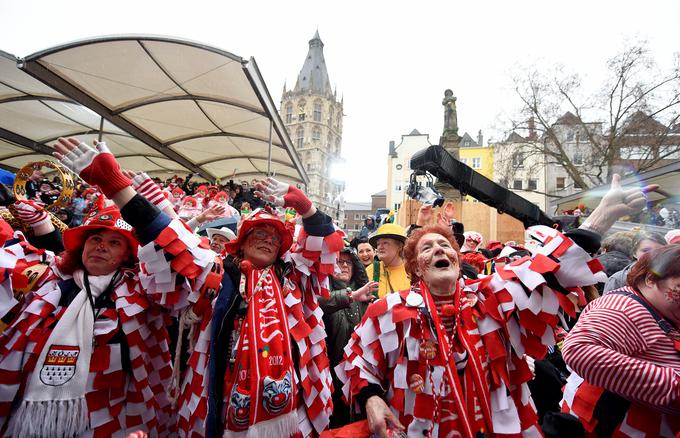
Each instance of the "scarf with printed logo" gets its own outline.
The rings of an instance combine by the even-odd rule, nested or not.
[[[236,361],[233,372],[227,372],[225,387],[228,391],[228,399],[225,437],[236,436],[252,437],[273,436],[287,437],[295,434],[298,430],[295,372],[291,355],[291,342],[281,287],[271,266],[263,270],[254,269],[242,275],[242,290],[248,303],[248,310],[240,331],[237,347]]]
[[[10,422],[11,435],[16,437],[33,436],[56,437],[54,438],[79,436],[90,428],[88,407],[85,395],[93,347],[95,313],[89,297],[88,290],[93,300],[103,293],[109,293],[120,278],[118,271],[105,275],[88,277],[81,268],[72,275],[80,291],[62,314],[42,349],[35,369],[28,379],[23,397]]]

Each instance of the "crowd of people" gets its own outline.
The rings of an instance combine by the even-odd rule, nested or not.
[[[421,207],[415,225],[372,221],[352,240],[297,187],[271,178],[240,184],[192,184],[191,176],[161,181],[131,170],[123,170],[103,142],[90,146],[71,138],[57,140],[55,157],[82,180],[67,214],[58,214],[68,227],[59,227],[44,208],[59,194],[35,171],[22,201],[3,196],[19,226],[0,220],[0,319],[0,434],[13,437],[138,436],[228,437],[575,436],[677,436],[680,424],[680,229],[662,236],[641,231],[607,234],[616,219],[638,213],[646,206],[645,193],[656,187],[622,189],[617,174],[600,204],[574,229],[562,232],[559,227],[533,226],[526,231],[535,244],[491,241],[457,221],[452,203],[435,213],[430,205]]]

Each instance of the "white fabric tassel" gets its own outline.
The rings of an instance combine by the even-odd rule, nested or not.
[[[276,437],[289,437],[299,432],[297,412],[293,411],[285,415],[276,417],[266,421],[258,422],[252,425],[245,431],[238,432],[227,430],[224,431],[223,438],[240,438],[244,437],[251,438]]]
[[[42,437],[69,438],[79,436],[89,428],[89,419],[86,399],[83,397],[78,399],[66,400],[42,401],[23,401],[13,416],[12,421],[13,425],[11,437],[16,438]]]

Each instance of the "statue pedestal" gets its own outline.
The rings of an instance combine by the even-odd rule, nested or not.
[[[456,132],[445,132],[440,138],[440,145],[455,158],[459,160],[459,145],[461,138]],[[446,201],[451,201],[459,205],[462,201],[463,198],[458,190],[447,184],[437,181],[435,184],[435,188],[441,192],[444,196]]]

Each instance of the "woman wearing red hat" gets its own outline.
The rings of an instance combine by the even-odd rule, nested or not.
[[[99,188],[116,205],[90,212],[83,226],[66,230],[63,237],[65,250],[58,258],[25,245],[20,234],[4,248],[3,261],[11,260],[17,270],[38,256],[46,261],[47,269],[16,310],[16,316],[0,338],[0,427],[4,436],[72,437],[77,436],[117,436],[141,429],[153,435],[173,435],[176,425],[166,391],[172,372],[166,327],[169,315],[186,305],[190,292],[201,288],[204,271],[211,268],[215,255],[178,220],[171,220],[136,192],[103,142],[93,148],[72,138],[57,140],[55,157],[88,183]],[[33,225],[42,224],[47,214],[43,210],[34,209],[26,213]],[[20,277],[14,275],[15,287],[20,287]]]
[[[222,191],[217,191],[214,196],[208,203],[209,207],[221,206],[224,211],[223,217],[233,217],[240,218],[240,213],[234,207],[229,204],[229,196],[226,192]]]
[[[460,281],[460,251],[449,226],[433,225],[418,229],[411,234],[404,249],[407,270],[412,280],[412,289],[388,295],[370,306],[345,349],[344,362],[334,368],[344,385],[345,398],[365,410],[370,430],[384,438],[404,430],[410,436],[448,437],[507,436],[541,436],[536,413],[527,383],[533,377],[525,356],[542,357],[554,341],[554,330],[558,324],[560,311],[573,312],[574,306],[566,295],[583,292],[580,288],[607,278],[588,254],[599,245],[599,236],[619,217],[638,211],[645,205],[643,190],[621,190],[616,174],[610,191],[590,218],[589,230],[574,230],[568,236],[546,226],[530,227],[529,232],[544,244],[533,255],[501,268],[494,274],[479,280]]]
[[[317,301],[318,296],[329,297],[329,275],[334,273],[339,250],[344,246],[342,231],[335,228],[331,218],[316,209],[301,190],[270,178],[257,184],[256,196],[277,206],[293,208],[302,215],[303,226],[293,247],[293,223],[284,223],[274,211],[259,208],[241,220],[236,239],[227,243],[222,288],[214,302],[202,316],[202,326],[189,361],[190,370],[183,376],[179,403],[181,436],[238,437],[270,437],[311,436],[318,434],[327,427],[332,409],[332,383],[322,320],[323,312]]]

